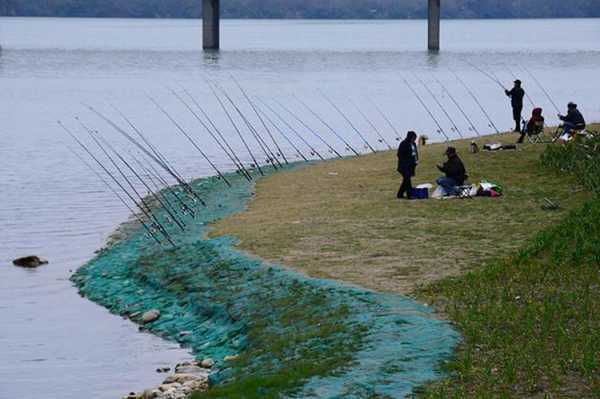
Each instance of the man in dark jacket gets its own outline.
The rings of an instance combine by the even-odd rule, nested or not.
[[[437,184],[443,188],[449,196],[456,194],[456,187],[463,185],[467,177],[465,168],[463,163],[458,156],[455,147],[448,147],[445,154],[449,159],[442,165],[437,165],[438,169],[446,175],[437,179]]]
[[[568,105],[568,112],[566,116],[558,115],[558,116],[563,122],[563,135],[570,135],[571,131],[575,129],[577,130],[581,130],[585,129],[586,123],[581,113],[577,108],[577,104],[570,102]]]
[[[521,87],[522,82],[518,79],[514,81],[514,87],[510,90],[505,90],[505,94],[511,98],[511,104],[513,111],[513,118],[515,122],[515,132],[521,132],[521,125],[523,105],[523,99],[525,95],[525,91]]]
[[[397,194],[398,199],[404,198],[405,193],[408,199],[411,199],[412,193],[412,186],[411,179],[415,174],[416,167],[418,162],[418,152],[416,144],[417,134],[413,131],[409,131],[406,136],[406,137],[400,144],[397,152],[398,162],[397,170],[402,175],[403,179],[402,183]]]

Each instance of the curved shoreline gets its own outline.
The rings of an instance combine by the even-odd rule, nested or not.
[[[204,239],[207,224],[243,210],[252,196],[253,185],[234,174],[229,174],[235,186],[228,189],[215,177],[193,181],[194,188],[207,200],[208,208],[199,209],[197,220],[191,220],[185,233],[172,231],[181,245],[175,250],[164,250],[151,243],[138,228],[123,241],[114,243],[76,272],[72,279],[83,295],[116,313],[140,323],[139,314],[151,309],[159,309],[162,316],[156,321],[145,325],[144,329],[189,348],[197,358],[212,357],[216,363],[210,383],[219,388],[211,392],[213,398],[221,390],[261,388],[261,395],[288,394],[324,398],[339,396],[360,398],[376,394],[391,397],[405,397],[416,387],[439,376],[437,366],[441,360],[450,356],[459,336],[446,322],[436,319],[429,309],[407,298],[365,290],[332,281],[314,279],[265,263],[233,249],[233,238]],[[267,385],[264,378],[283,376]]]

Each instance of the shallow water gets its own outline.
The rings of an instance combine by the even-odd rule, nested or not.
[[[0,321],[0,397],[46,397],[77,398],[88,392],[95,398],[113,398],[125,392],[154,384],[161,379],[153,370],[159,365],[170,365],[188,354],[157,338],[137,332],[136,326],[77,296],[68,278],[72,271],[89,259],[117,224],[126,219],[128,212],[64,146],[66,139],[54,122],[60,118],[81,135],[73,116],[77,115],[112,139],[117,136],[79,104],[84,101],[110,113],[107,100],[120,106],[187,177],[213,174],[212,170],[147,100],[148,93],[164,104],[183,125],[199,137],[201,144],[218,167],[230,170],[231,165],[165,88],[185,85],[204,103],[245,161],[250,159],[209,94],[203,78],[217,79],[241,101],[228,77],[232,72],[252,94],[268,101],[278,99],[309,118],[294,101],[292,93],[308,101],[357,147],[362,148],[361,141],[316,92],[320,88],[340,104],[370,141],[376,142],[375,135],[347,101],[351,99],[365,110],[391,144],[395,135],[377,114],[369,98],[373,99],[388,115],[401,133],[411,128],[434,137],[434,125],[403,84],[404,76],[414,82],[413,72],[426,79],[437,94],[442,91],[431,80],[431,71],[450,88],[482,133],[492,131],[480,111],[448,71],[457,71],[469,82],[501,131],[510,127],[510,110],[499,86],[464,63],[466,59],[491,71],[508,84],[513,78],[503,64],[510,63],[535,102],[543,105],[551,123],[556,112],[539,88],[521,70],[521,64],[537,74],[559,106],[570,100],[577,101],[588,120],[600,120],[598,69],[600,65],[600,20],[486,21],[443,21],[442,52],[435,56],[424,51],[426,28],[424,21],[223,21],[222,52],[203,55],[200,48],[200,26],[198,21],[44,19],[0,18],[0,184]],[[9,265],[13,257],[34,253],[49,258],[50,264],[37,270],[22,270]],[[422,88],[413,83],[434,111],[450,137],[458,137]],[[467,123],[444,97],[443,101],[467,136]],[[335,137],[325,130],[324,137],[335,144]],[[324,147],[311,138],[317,150]]]

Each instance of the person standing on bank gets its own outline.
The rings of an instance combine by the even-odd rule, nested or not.
[[[518,79],[514,81],[514,87],[510,90],[505,90],[505,94],[511,98],[511,104],[513,111],[513,118],[515,122],[515,128],[514,132],[521,132],[521,125],[523,105],[523,99],[525,95],[525,92],[521,86],[522,82]]]
[[[416,167],[418,163],[418,152],[416,143],[417,135],[414,131],[409,131],[406,136],[406,137],[400,144],[397,152],[398,162],[397,170],[402,175],[403,180],[397,195],[398,199],[404,198],[405,194],[407,199],[412,199],[412,185],[411,178],[415,175]]]

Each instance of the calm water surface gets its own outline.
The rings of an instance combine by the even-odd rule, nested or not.
[[[318,93],[320,89],[337,102],[369,140],[382,148],[371,128],[354,109],[353,102],[363,109],[393,145],[395,134],[376,112],[373,101],[385,112],[401,133],[411,128],[438,140],[433,123],[402,82],[407,77],[427,102],[451,138],[458,135],[412,74],[422,77],[454,117],[464,135],[474,135],[432,77],[440,79],[455,96],[483,134],[492,132],[483,115],[450,72],[455,71],[468,81],[500,130],[511,127],[509,105],[499,86],[466,64],[465,59],[486,69],[508,85],[518,74],[534,102],[544,107],[551,123],[557,114],[540,89],[526,76],[523,66],[537,75],[559,107],[571,100],[577,101],[588,120],[600,120],[599,83],[600,51],[600,20],[488,21],[443,21],[443,51],[437,55],[425,53],[426,27],[424,21],[352,22],[326,21],[223,21],[221,53],[202,54],[200,21],[191,20],[38,19],[0,18],[0,221],[0,398],[111,398],[158,383],[161,378],[153,370],[190,356],[185,352],[150,335],[138,333],[134,325],[79,297],[68,279],[72,272],[90,258],[110,233],[129,213],[67,150],[64,143],[71,143],[55,125],[59,118],[84,137],[73,117],[77,116],[119,144],[114,133],[80,104],[89,102],[113,116],[107,102],[117,104],[163,151],[187,177],[213,174],[208,165],[154,108],[147,95],[157,98],[197,138],[216,165],[229,171],[231,165],[166,89],[186,86],[209,110],[245,161],[249,159],[209,93],[204,78],[217,80],[241,102],[229,75],[237,77],[252,95],[269,103],[276,99],[286,104],[317,128],[318,124],[295,103],[294,94],[309,102],[354,145],[362,149],[359,139]],[[35,253],[49,258],[50,264],[37,270],[22,270],[9,264],[14,257]],[[323,130],[322,134],[342,151],[334,136]]]

